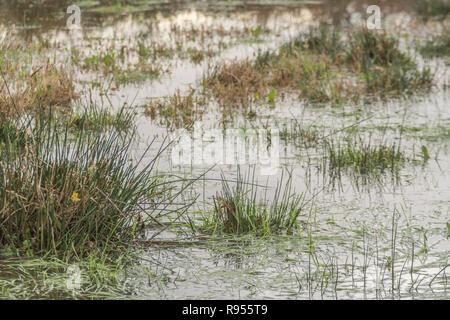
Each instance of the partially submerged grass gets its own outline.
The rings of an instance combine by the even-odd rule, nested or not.
[[[154,163],[160,154],[140,169],[130,161],[133,133],[124,137],[115,131],[105,133],[77,131],[74,136],[69,136],[69,126],[60,134],[60,127],[47,115],[40,115],[35,121],[34,125],[23,128],[27,133],[24,146],[18,149],[11,135],[4,137],[0,157],[0,245],[2,249],[8,248],[30,250],[35,254],[74,255],[82,257],[93,251],[110,253],[122,248],[127,248],[139,234],[147,221],[154,219],[152,213],[160,213],[171,204],[174,196],[172,185],[154,173]]]
[[[429,0],[425,1],[421,0],[416,0],[416,1],[413,7],[416,13],[421,16],[425,20],[429,20],[427,19],[434,18],[440,20],[444,20],[450,13],[450,1],[446,0]]]
[[[356,138],[342,142],[341,141],[335,142],[331,139],[325,144],[326,154],[324,167],[328,168],[329,173],[335,176],[340,175],[341,171],[346,171],[350,169],[360,175],[368,175],[380,173],[387,171],[394,173],[407,161],[407,158],[399,146],[394,143],[390,144],[377,143]]]
[[[398,50],[398,41],[385,34],[380,34],[366,30],[349,31],[346,42],[338,30],[331,30],[327,28],[320,28],[298,38],[292,42],[284,45],[276,52],[260,53],[255,61],[232,62],[218,67],[204,77],[203,86],[210,90],[221,103],[247,103],[266,95],[275,88],[299,92],[299,98],[312,102],[339,104],[348,101],[359,101],[364,97],[382,98],[399,96],[429,89],[432,85],[432,76],[429,69],[420,70],[410,57]]]
[[[269,202],[264,199],[260,202],[258,188],[253,178],[244,180],[238,172],[236,184],[234,188],[230,187],[229,182],[222,176],[222,191],[214,197],[214,206],[211,216],[204,217],[203,225],[200,227],[204,232],[213,233],[223,233],[239,235],[246,234],[253,234],[259,236],[265,236],[273,234],[288,233],[293,233],[299,226],[297,219],[303,212],[303,194],[295,195],[292,191],[292,180],[290,176],[285,182],[282,177],[276,188],[273,199]]]
[[[291,126],[284,125],[282,130],[280,130],[280,139],[290,142],[299,147],[310,147],[317,146],[321,141],[322,143],[323,132],[320,132],[319,128],[313,125],[303,125],[299,123],[295,119],[295,123],[290,125]]]
[[[52,63],[38,68],[31,73],[27,73],[15,71],[13,66],[5,59],[5,63],[1,65],[3,79],[0,81],[4,83],[8,82],[15,85],[3,85],[0,94],[0,110],[2,113],[11,114],[21,111],[29,111],[33,109],[37,110],[40,106],[65,107],[78,96],[75,92],[72,78],[68,72],[62,67],[58,67]]]
[[[428,40],[423,44],[419,46],[419,51],[425,56],[439,56],[437,57],[446,56],[450,56],[450,30],[448,27],[443,33]]]
[[[350,64],[352,69],[359,73],[365,81],[365,95],[382,97],[399,96],[406,94],[415,94],[421,91],[430,89],[432,82],[432,76],[429,68],[425,68],[420,70],[412,58],[399,50],[398,45],[398,40],[383,34],[378,34],[367,31],[351,35],[349,54],[345,57],[346,62]]]
[[[184,57],[189,57],[190,61],[196,64],[198,64],[204,61],[206,57],[210,58],[213,57],[216,53],[209,48],[208,50],[203,50],[191,47],[190,47],[185,51],[187,52],[179,54],[179,57],[183,58]]]
[[[402,299],[408,294],[412,296],[425,293],[429,290],[439,292],[435,298],[445,297],[448,290],[448,276],[444,273],[448,267],[448,254],[443,250],[439,254],[429,255],[426,234],[429,230],[424,229],[421,221],[415,221],[408,216],[405,211],[395,208],[389,225],[375,219],[367,221],[362,217],[353,221],[346,221],[345,225],[330,223],[323,227],[307,228],[308,235],[303,238],[307,244],[299,244],[300,249],[297,257],[289,261],[299,268],[296,277],[299,283],[298,291],[303,291],[308,299],[323,298],[341,299],[340,294],[345,292],[344,299],[354,299],[362,297],[366,299]],[[330,236],[323,236],[324,230]],[[307,226],[315,226],[314,221]]]
[[[401,134],[409,138],[416,139],[423,141],[430,142],[443,142],[447,141],[450,137],[450,121],[438,121],[437,123],[429,124],[413,125],[415,124],[398,126],[399,125],[366,125],[356,126],[349,128],[347,132],[364,132],[376,130],[381,132],[385,132],[389,131],[393,134]]]
[[[218,100],[223,103],[234,103],[238,102],[245,104],[258,92],[267,91],[267,85],[262,74],[257,72],[249,61],[240,62],[224,63],[220,68],[216,67],[213,71],[204,78],[203,83],[204,87],[212,91]]]
[[[157,78],[162,74],[168,71],[155,57],[156,52],[152,57],[145,47],[139,46],[137,50],[138,59],[136,63],[130,63],[129,53],[130,49],[127,47],[123,47],[119,49],[115,48],[115,46],[111,46],[104,52],[100,52],[87,56],[82,56],[78,50],[74,49],[72,51],[72,61],[75,65],[79,66],[85,70],[100,72],[106,75],[111,75],[118,85],[132,83],[138,83],[146,80],[147,79],[153,79]]]
[[[122,85],[133,83],[139,83],[149,79],[155,79],[159,77],[163,71],[159,67],[155,68],[154,66],[146,66],[148,67],[143,67],[139,69],[131,71],[114,71],[114,78],[117,84]]]
[[[93,253],[86,258],[76,262],[65,259],[59,259],[55,257],[39,258],[31,256],[23,259],[17,259],[14,253],[2,253],[0,284],[0,299],[39,299],[44,296],[48,299],[101,299],[125,297],[132,291],[123,280],[124,276],[124,265],[130,262],[128,257],[124,251],[117,259],[109,260],[103,256]]]
[[[107,109],[101,108],[94,106],[92,106],[85,109],[80,109],[72,110],[67,120],[68,126],[78,130],[92,130],[101,131],[109,128],[113,128],[118,131],[130,131],[134,126],[135,111],[123,107],[114,113]]]
[[[206,102],[205,98],[196,96],[194,90],[187,95],[182,95],[179,90],[176,93],[164,99],[158,99],[150,101],[149,105],[145,108],[145,114],[154,119],[158,117],[160,118],[160,123],[170,128],[176,128],[185,127],[191,125],[197,118],[202,116]]]
[[[301,123],[295,119],[289,127],[285,124],[280,133],[280,138],[289,142],[301,150],[298,156],[307,160],[308,170],[315,168],[325,176],[327,175],[331,178],[330,185],[334,186],[334,182],[340,183],[343,176],[350,177],[352,182],[356,182],[357,185],[368,185],[373,182],[383,182],[387,176],[398,182],[400,178],[399,172],[407,165],[426,164],[432,157],[437,159],[437,155],[432,156],[427,147],[423,142],[417,145],[417,138],[429,141],[444,141],[448,136],[448,129],[442,124],[430,128],[426,127],[415,127],[399,125],[360,125],[369,118],[365,118],[349,125],[331,130],[318,126],[318,122],[308,123]],[[401,145],[404,136],[409,140],[414,138],[414,143],[409,146],[408,151]],[[388,130],[394,135],[392,142],[385,139],[385,135]],[[376,135],[368,134],[369,132],[378,131]],[[313,154],[309,152],[308,148],[314,148]]]
[[[4,117],[3,114],[0,118],[0,150],[5,149],[3,148],[10,147],[16,149],[23,149],[29,137],[29,132],[20,129],[20,125],[19,125],[14,121]]]

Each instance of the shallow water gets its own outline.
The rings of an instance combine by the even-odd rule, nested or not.
[[[291,140],[277,139],[274,149],[278,152],[277,175],[260,175],[261,165],[256,168],[258,183],[269,186],[269,198],[284,169],[292,173],[295,191],[310,200],[304,215],[299,218],[306,226],[298,235],[263,238],[224,238],[205,240],[200,243],[160,248],[156,246],[139,252],[142,262],[124,280],[132,289],[131,298],[208,299],[220,298],[241,299],[320,299],[449,298],[448,268],[450,221],[450,150],[449,65],[446,59],[423,60],[416,55],[418,62],[428,64],[436,71],[437,85],[432,94],[406,99],[336,107],[307,105],[292,95],[276,97],[275,104],[262,103],[250,106],[258,115],[250,120],[238,110],[232,119],[223,119],[218,104],[210,102],[208,110],[198,122],[200,130],[257,128],[265,133],[268,126],[279,131],[296,124],[293,118],[304,127],[312,126],[338,138],[344,128],[355,127],[364,138],[376,141],[400,141],[405,154],[414,159],[421,159],[421,146],[428,148],[430,159],[422,164],[407,163],[394,178],[389,173],[368,181],[348,173],[333,181],[321,168],[322,148],[299,146]],[[87,71],[70,62],[79,89],[83,91],[81,102],[90,99],[106,108],[118,109],[124,104],[142,106],[152,98],[168,96],[179,90],[186,92],[192,88],[200,88],[204,73],[220,62],[246,58],[253,59],[258,50],[273,50],[321,21],[351,27],[359,23],[364,16],[364,3],[343,1],[339,3],[290,1],[195,2],[177,3],[153,2],[135,10],[131,8],[109,11],[104,8],[81,6],[82,29],[69,31],[65,27],[65,6],[55,1],[44,7],[35,4],[27,9],[11,4],[1,8],[0,34],[31,43],[40,37],[52,43],[43,56],[55,56],[60,63],[68,63],[74,48],[85,55],[98,54],[109,48],[136,48],[138,42],[164,44],[171,48],[182,42],[183,47],[212,48],[213,56],[198,63],[177,56],[156,58],[168,70],[157,79],[115,86],[104,95],[99,87],[94,87],[89,94],[89,82],[96,81],[107,87],[112,77],[95,71]],[[423,37],[432,34],[441,26],[431,23],[419,28],[406,0],[382,8],[386,31],[404,39],[406,50],[412,50],[403,35]],[[220,174],[235,180],[237,165],[215,165],[204,179],[194,184],[194,191],[201,195],[193,211],[207,213],[212,197],[220,189]],[[140,113],[137,120],[140,143],[136,150],[138,156],[153,137],[158,136],[156,146],[168,135],[193,137],[191,132],[173,131]],[[169,151],[158,163],[160,171],[197,177],[215,164],[177,165]],[[168,228],[157,237],[169,241],[177,239],[177,235]],[[131,49],[123,64],[134,64],[137,60],[137,54]],[[149,280],[148,275],[152,272],[166,277],[164,282]],[[256,37],[252,33],[260,25],[264,31]],[[240,167],[243,172],[253,169],[244,162]],[[148,234],[151,238],[156,230],[149,230]]]

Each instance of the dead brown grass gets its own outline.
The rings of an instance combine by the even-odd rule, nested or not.
[[[256,93],[261,93],[267,91],[268,84],[264,77],[263,73],[256,71],[255,69],[249,61],[239,62],[224,63],[220,69],[220,70],[215,69],[214,73],[205,77],[203,83],[205,87],[211,90],[221,103],[240,103],[247,104]]]
[[[72,100],[79,96],[75,91],[72,76],[62,67],[58,67],[53,64],[47,64],[47,65],[39,67],[30,74],[19,78],[12,74],[11,69],[4,68],[2,72],[5,76],[8,88],[5,85],[0,93],[0,112],[7,114],[29,110],[33,110],[39,106],[67,107]]]
[[[337,68],[332,68],[330,56],[322,55],[314,55],[302,53],[298,51],[293,52],[281,51],[279,53],[265,57],[261,55],[254,64],[248,60],[240,62],[236,61],[223,65],[212,73],[204,78],[204,87],[211,91],[221,104],[246,105],[250,102],[263,98],[273,89],[296,92],[301,99],[306,99],[313,102],[339,102],[345,98],[350,98],[355,92],[353,87],[344,85],[349,81],[344,79]]]
[[[204,112],[204,107],[206,103],[205,97],[199,97],[195,95],[195,90],[193,90],[187,95],[182,95],[179,89],[176,93],[166,98],[157,99],[151,101],[145,110],[145,114],[149,116],[153,119],[160,118],[160,125],[165,125],[170,128],[177,128],[190,126],[194,121],[201,118]]]
[[[346,38],[341,37],[339,31],[322,28],[300,37],[291,43],[284,44],[277,52],[266,52],[258,55],[255,61],[237,61],[220,65],[212,72],[204,77],[203,86],[223,105],[246,105],[250,102],[263,98],[270,92],[277,90],[298,92],[299,98],[314,103],[330,103],[335,106],[348,101],[360,101],[361,97],[381,98],[401,96],[405,93],[413,93],[423,90],[427,90],[432,86],[433,78],[428,68],[419,69],[409,56],[398,49],[398,41],[385,34],[379,34],[364,30],[349,31]],[[269,102],[274,100],[273,95],[268,97]]]

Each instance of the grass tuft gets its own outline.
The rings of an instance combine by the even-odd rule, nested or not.
[[[114,113],[107,109],[103,109],[93,106],[86,109],[80,110],[72,110],[68,120],[68,126],[78,130],[92,130],[101,131],[111,127],[118,131],[130,131],[134,126],[135,112],[124,107],[120,108],[118,112]]]
[[[241,103],[245,105],[257,98],[270,94],[270,90],[276,89],[299,93],[299,98],[312,103],[330,103],[336,106],[349,101],[357,102],[365,97],[381,98],[394,97],[429,90],[434,80],[428,68],[420,70],[410,57],[399,50],[398,41],[384,33],[380,34],[363,29],[348,31],[345,39],[339,30],[327,28],[314,29],[291,42],[284,45],[276,52],[261,52],[253,63],[249,60],[221,65],[204,77],[204,86],[223,104]]]
[[[257,198],[259,194],[257,185],[247,177],[245,181],[238,171],[236,184],[234,188],[231,188],[227,180],[222,176],[222,191],[214,197],[214,206],[211,217],[205,217],[201,229],[205,232],[215,232],[239,235],[250,233],[259,236],[265,236],[273,234],[286,233],[291,234],[299,225],[297,219],[303,212],[303,194],[297,195],[291,193],[292,181],[290,177],[286,182],[281,178],[275,190],[273,198],[271,202],[265,201],[258,203]]]
[[[450,54],[450,30],[448,27],[443,33],[428,40],[422,45],[419,46],[420,53],[427,57],[438,56],[436,57],[449,56]]]
[[[426,21],[430,19],[430,18],[434,18],[438,20],[444,20],[450,13],[450,1],[446,0],[429,0],[425,1],[421,0],[416,0],[416,1],[413,7],[416,13],[422,17]]]
[[[154,212],[161,212],[161,205],[165,208],[173,201],[172,185],[162,177],[157,177],[152,169],[160,153],[156,154],[154,159],[140,169],[129,160],[134,132],[123,137],[116,131],[103,133],[80,130],[70,135],[68,126],[61,134],[60,125],[42,111],[35,120],[34,126],[26,126],[26,137],[24,147],[17,148],[16,131],[9,131],[6,136],[2,136],[3,144],[0,153],[0,247],[29,250],[36,254],[44,255],[50,252],[55,255],[66,255],[70,253],[80,256],[88,255],[91,251],[106,252],[115,252],[131,244]]]
[[[206,102],[204,97],[201,98],[194,95],[196,91],[192,91],[187,95],[181,95],[179,89],[176,93],[164,99],[159,99],[151,101],[145,109],[145,114],[154,119],[158,117],[160,118],[160,123],[170,128],[176,128],[185,127],[191,125],[197,118],[202,116]]]
[[[359,138],[359,140],[348,140],[342,143],[329,140],[325,145],[327,157],[325,158],[327,163],[326,165],[332,175],[339,175],[342,170],[353,170],[362,175],[368,175],[378,173],[382,173],[387,170],[394,172],[405,163],[407,159],[405,155],[395,143],[389,145],[381,144],[376,144],[369,140],[366,142]]]
[[[52,64],[48,64],[38,68],[32,72],[28,73],[14,69],[10,61],[6,60],[0,66],[2,69],[2,82],[14,83],[14,86],[9,86],[0,91],[0,112],[10,115],[17,112],[22,111],[38,110],[40,106],[64,107],[69,105],[70,102],[79,96],[75,91],[73,81],[67,70]]]

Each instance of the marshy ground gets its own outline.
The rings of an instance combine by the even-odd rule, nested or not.
[[[181,299],[449,299],[450,208],[450,97],[449,90],[450,4],[448,0],[359,1],[208,1],[48,1],[0,1],[0,154],[0,298],[12,299],[36,298]],[[250,161],[250,156],[230,154],[233,163],[184,159],[176,163],[175,148],[183,138],[197,138],[212,151],[219,136],[230,136],[252,150],[255,131],[260,148],[277,152],[275,168],[264,176],[264,164]],[[381,29],[366,29],[368,5],[378,5],[381,10]],[[81,10],[80,28],[69,29],[67,7],[75,3]]]

